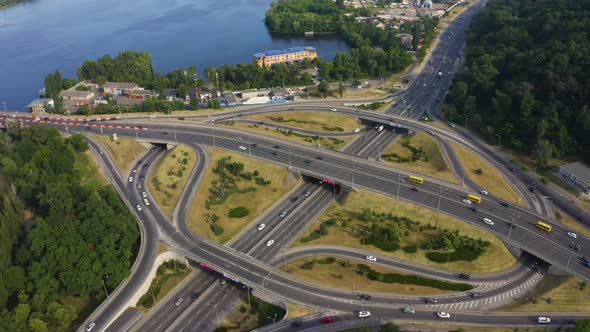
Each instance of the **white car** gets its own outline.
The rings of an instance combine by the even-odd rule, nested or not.
[[[183,298],[182,297],[178,297],[175,301],[175,306],[179,306],[183,301]]]
[[[95,322],[90,322],[86,327],[85,331],[86,330],[88,332],[89,332],[96,326]]]
[[[540,316],[537,320],[538,324],[549,324],[551,323],[551,319],[549,317]]]
[[[264,229],[266,226],[265,224],[260,224],[257,229],[260,231]]]
[[[246,150],[246,147],[242,145],[238,147],[240,148],[238,149],[242,150]]]
[[[440,318],[444,318],[446,319],[450,318],[450,314],[446,312],[437,312],[437,316]]]
[[[373,256],[369,256],[371,255],[367,256],[366,255],[366,259],[370,261],[375,262],[377,261],[377,258]]]
[[[332,107],[331,111],[336,112],[337,112],[337,109],[333,108]]]
[[[483,222],[488,225],[494,225],[494,223],[491,219],[487,218],[483,218]]]
[[[480,192],[482,195],[486,195],[486,197],[489,193],[485,190],[480,190]]]
[[[133,182],[133,177],[129,177],[128,181],[131,182]]]
[[[133,168],[132,173],[136,173],[136,169],[134,169]]]
[[[147,196],[146,192],[142,192],[142,195],[145,199]]]
[[[572,238],[577,239],[577,234],[572,232],[568,232],[568,236],[570,236]]]
[[[149,206],[150,205],[148,200],[146,199],[148,198],[144,198],[143,201],[146,206]]]
[[[359,318],[363,318],[370,317],[371,315],[370,311],[359,311],[357,315]]]
[[[280,213],[280,217],[283,218],[288,214],[286,213],[288,212],[284,211]]]
[[[138,211],[141,211],[142,209],[140,205],[138,204],[136,207]]]
[[[462,202],[468,205],[471,205],[472,203],[470,200],[464,199],[463,198]]]
[[[269,240],[266,244],[267,247],[271,246],[274,242],[274,240]]]
[[[360,128],[357,128],[353,130],[353,133],[357,133],[360,132]]]
[[[311,193],[310,191],[306,191],[304,195],[304,197],[308,197],[312,194]]]

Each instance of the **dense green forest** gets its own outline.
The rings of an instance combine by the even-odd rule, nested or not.
[[[486,10],[475,19],[469,32],[467,42],[465,72],[458,77],[447,99],[445,114],[449,120],[478,130],[490,140],[521,151],[530,152],[540,165],[544,165],[550,158],[575,154],[590,161],[590,41],[588,35],[590,28],[590,0],[557,0],[518,1],[490,0]]]
[[[104,298],[103,281],[108,289],[114,289],[129,273],[133,249],[138,239],[138,229],[127,208],[113,190],[94,181],[88,181],[84,176],[97,172],[85,153],[88,146],[83,136],[78,133],[64,139],[57,130],[38,126],[23,128],[12,126],[8,133],[0,133],[0,331],[30,331],[65,330],[76,319],[80,311],[92,309],[93,303]]]

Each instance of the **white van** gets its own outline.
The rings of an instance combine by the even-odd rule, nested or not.
[[[551,322],[550,318],[549,317],[545,317],[541,316],[542,317],[538,317],[538,324],[550,324]]]

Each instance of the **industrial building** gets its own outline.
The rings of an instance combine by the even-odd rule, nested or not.
[[[254,59],[259,66],[271,66],[275,64],[282,63],[293,63],[305,59],[312,60],[317,57],[317,52],[315,48],[308,46],[302,47],[295,47],[279,50],[272,50],[256,53],[253,56]]]
[[[560,177],[559,178],[573,187],[577,190],[587,195],[590,195],[590,168],[586,165],[581,162],[575,162],[568,164],[559,166],[556,170],[556,174]]]

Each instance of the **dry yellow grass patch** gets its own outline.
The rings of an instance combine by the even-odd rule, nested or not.
[[[247,331],[253,330],[259,326],[258,319],[257,315],[250,314],[250,308],[246,302],[242,301],[220,322],[219,326],[227,331],[232,331],[236,332]],[[246,308],[245,312],[244,309],[240,310],[240,308]]]
[[[304,269],[300,268],[301,265],[312,260],[312,258],[304,258],[292,261],[287,264],[287,272],[291,274],[296,278],[307,282],[332,287],[350,290],[354,292],[372,292],[415,295],[430,295],[452,293],[454,292],[430,287],[406,284],[390,283],[386,283],[368,279],[366,276],[361,276],[351,269],[344,267],[338,263],[341,259],[336,257],[336,262],[329,264],[320,264],[316,262],[311,270]],[[408,273],[403,273],[393,269],[389,269],[375,264],[369,264],[365,261],[345,259],[354,266],[360,263],[370,266],[370,268],[381,273],[394,273],[406,275]],[[313,256],[316,260],[325,258],[328,256]]]
[[[573,277],[546,276],[539,283],[536,288],[516,301],[505,307],[498,310],[500,311],[529,312],[590,312],[590,287],[584,286],[582,281]],[[525,299],[534,297],[537,299],[537,303],[531,303]]]
[[[379,97],[384,95],[388,93],[387,92],[379,89],[371,88],[361,88],[357,89],[347,88],[343,94],[343,98],[368,98]]]
[[[351,193],[343,205],[334,204],[303,234],[301,238],[294,242],[293,246],[330,244],[358,248],[363,248],[360,238],[360,233],[359,229],[368,224],[352,219],[345,228],[339,226],[329,227],[328,234],[307,243],[302,243],[300,240],[318,228],[320,223],[338,214],[344,215],[349,212],[358,213],[367,207],[378,213],[391,213],[398,216],[403,216],[415,221],[420,221],[421,225],[429,224],[452,231],[458,230],[461,235],[488,240],[490,244],[483,255],[474,261],[470,262],[464,261],[458,261],[446,263],[436,263],[429,260],[425,257],[425,252],[421,250],[410,254],[405,253],[401,250],[390,252],[383,251],[373,246],[365,246],[366,250],[374,251],[380,255],[398,258],[426,265],[440,267],[450,270],[475,273],[491,273],[506,270],[515,264],[516,260],[510,252],[500,240],[485,230],[466,223],[444,214],[438,214],[431,210],[386,196],[365,191],[360,191],[356,193]],[[407,237],[402,235],[402,246],[412,242],[419,234],[412,233]]]
[[[468,149],[455,143],[451,143],[460,161],[464,168],[467,175],[471,179],[478,185],[488,191],[492,194],[507,201],[521,206],[525,206],[525,203],[516,190],[511,186],[506,178],[496,169],[486,161]],[[475,174],[476,169],[482,169],[482,175]]]
[[[256,125],[241,123],[229,123],[227,124],[223,124],[228,126],[269,136],[278,137],[282,139],[288,140],[308,145],[318,145],[318,139],[316,139],[311,136],[295,134],[289,135],[275,129]],[[339,150],[351,140],[354,136],[344,136],[342,137],[319,137],[319,143],[322,147],[326,147],[335,150]]]
[[[581,234],[585,235],[586,237],[590,237],[590,229],[584,224],[578,221],[571,218],[560,210],[554,208],[556,219],[559,221],[568,228],[569,228],[575,232]]]
[[[428,161],[402,162],[389,161],[382,157],[382,160],[386,163],[394,166],[441,179],[451,182],[458,183],[459,181],[453,174],[449,166],[445,156],[439,143],[427,134],[422,132],[418,132],[408,138],[404,137],[398,137],[395,141],[383,154],[384,155],[395,153],[402,157],[411,157],[412,151],[402,145],[407,141],[409,144],[416,148],[422,148],[426,153],[428,157]]]
[[[275,202],[287,193],[297,182],[288,175],[287,170],[279,166],[244,156],[240,154],[218,149],[209,148],[209,166],[202,178],[199,190],[191,205],[189,213],[189,225],[195,233],[209,238],[221,243],[225,243],[232,238],[248,225]],[[259,171],[261,177],[272,182],[267,185],[256,185],[254,181],[238,180],[239,188],[255,187],[256,191],[245,193],[233,193],[222,205],[211,205],[210,211],[206,209],[206,202],[210,194],[210,189],[214,187],[211,182],[219,180],[219,176],[213,173],[219,159],[229,156],[233,162],[239,162],[244,164],[244,171]],[[203,218],[206,212],[217,215],[219,219],[218,224],[224,229],[224,233],[216,237],[211,230],[208,222]],[[250,213],[244,218],[229,218],[227,214],[232,209],[237,207],[246,207]]]
[[[284,320],[288,320],[292,319],[306,316],[315,313],[315,309],[307,307],[290,303],[288,303],[287,306],[288,310],[287,311],[287,315]]]
[[[112,157],[120,173],[124,176],[127,174],[132,163],[148,149],[141,144],[131,139],[125,138],[119,138],[113,141],[112,136],[93,135],[93,137],[99,140],[105,146]]]
[[[166,215],[171,216],[180,196],[197,161],[197,156],[195,151],[187,145],[181,144],[166,153],[166,154],[158,163],[154,169],[153,176],[148,182],[149,189],[154,199],[159,205]]]
[[[358,119],[351,116],[335,112],[324,112],[295,111],[291,112],[264,114],[259,114],[246,117],[248,119],[270,122],[287,126],[306,129],[321,132],[338,132],[334,130],[330,131],[329,128],[339,127],[343,129],[343,131],[350,131],[361,126]],[[277,118],[282,118],[282,120],[278,120]]]

